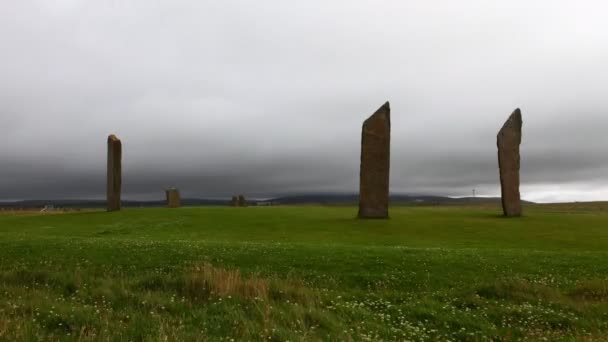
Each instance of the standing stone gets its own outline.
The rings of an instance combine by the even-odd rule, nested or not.
[[[231,203],[230,201],[230,206],[234,207],[238,207],[238,197],[236,196],[232,196]]]
[[[121,185],[122,181],[121,173],[122,169],[121,165],[122,155],[122,145],[120,140],[114,135],[109,135],[107,142],[107,211],[119,211],[121,208]]]
[[[504,215],[508,217],[516,217],[522,215],[522,211],[519,187],[520,183],[520,178],[519,174],[520,168],[520,147],[522,136],[522,117],[520,109],[518,107],[511,115],[497,135],[498,159],[500,174],[502,201]]]
[[[181,199],[179,190],[175,188],[171,188],[171,189],[166,190],[166,195],[167,207],[170,208],[179,208],[181,205]]]
[[[238,198],[238,206],[241,207],[247,207],[247,203],[245,198],[244,195],[239,195]]]
[[[382,106],[376,112],[363,123],[361,149],[360,182],[359,205],[359,218],[388,218],[389,194],[390,152],[390,131],[391,127],[390,118],[390,106],[388,101]]]

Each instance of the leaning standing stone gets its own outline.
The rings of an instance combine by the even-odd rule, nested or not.
[[[512,217],[522,216],[522,211],[519,187],[520,183],[520,147],[522,136],[522,116],[519,107],[511,115],[497,135],[498,159],[499,165],[503,212],[505,216]]]
[[[119,211],[121,208],[121,173],[122,169],[121,165],[122,153],[122,145],[120,140],[114,135],[109,135],[107,142],[107,211]]]
[[[359,211],[358,218],[388,218],[389,194],[390,150],[390,132],[391,128],[390,115],[390,106],[388,101],[383,106],[378,109],[373,115],[364,122],[362,131],[360,178]]]

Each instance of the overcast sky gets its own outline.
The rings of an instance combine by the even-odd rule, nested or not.
[[[388,99],[392,108],[391,192],[416,193],[468,196],[474,187],[478,194],[491,196],[500,194],[496,152],[496,134],[515,107],[521,107],[524,121],[522,151],[522,197],[534,201],[608,200],[608,5],[603,1],[520,0],[500,1],[476,0],[383,1],[337,0],[188,1],[174,0],[23,0],[0,1],[0,199],[51,198],[105,198],[106,136],[114,132],[123,142],[123,197],[134,199],[161,198],[165,187],[178,186],[185,197],[227,197],[240,192],[252,197],[308,192],[356,192],[358,187],[361,123]]]

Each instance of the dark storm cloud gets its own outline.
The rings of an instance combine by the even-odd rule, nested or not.
[[[105,191],[105,137],[112,132],[124,141],[124,189],[127,197],[161,197],[163,187],[178,185],[186,196],[228,196],[239,192],[261,197],[292,192],[357,190],[361,122],[387,99],[393,108],[392,191],[468,196],[473,188],[486,195],[498,195],[495,139],[498,131],[513,109],[521,106],[524,117],[524,139],[522,147],[522,191],[525,198],[544,200],[600,199],[608,186],[608,158],[605,153],[608,102],[605,98],[608,70],[603,66],[608,55],[608,25],[603,15],[608,7],[600,1],[515,1],[495,3],[480,0],[415,2],[411,1],[310,1],[299,3],[280,1],[129,1],[91,2],[78,0],[26,1],[0,3],[0,41],[4,42],[0,60],[0,198],[103,198]]]

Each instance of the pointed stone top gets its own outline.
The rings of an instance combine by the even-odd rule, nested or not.
[[[512,129],[521,130],[521,128],[523,123],[521,111],[519,108],[516,108],[502,127],[501,132],[508,129]]]
[[[390,116],[390,105],[389,101],[386,101],[374,114],[374,115],[380,112],[383,112]]]
[[[115,136],[117,135],[112,134],[108,136],[108,141],[120,141],[120,139]]]
[[[383,116],[390,126],[390,105],[389,101],[386,101],[383,105],[372,114],[364,123],[364,125],[366,125],[371,121],[378,117]]]

